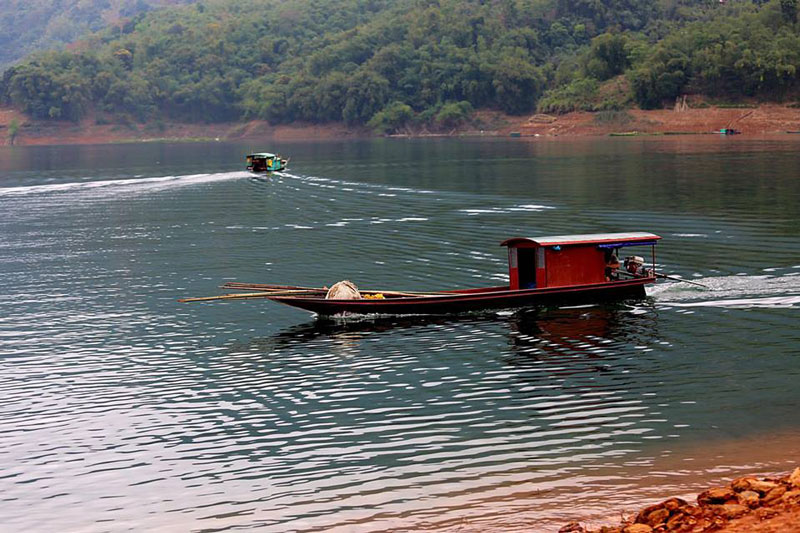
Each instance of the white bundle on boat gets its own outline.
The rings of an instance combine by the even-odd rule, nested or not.
[[[355,300],[363,298],[355,284],[348,280],[344,280],[334,284],[328,291],[325,298],[328,299],[334,299]]]

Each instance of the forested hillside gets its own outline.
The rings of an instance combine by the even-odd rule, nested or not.
[[[285,0],[205,0],[195,4],[137,16],[89,38],[85,46],[71,51],[41,53],[6,71],[0,83],[0,97],[37,118],[79,119],[92,109],[111,120],[170,119],[207,122],[260,118],[276,123],[299,121],[365,124],[387,133],[410,125],[451,128],[467,118],[474,109],[491,108],[514,114],[624,108],[628,106],[659,107],[684,94],[700,94],[732,103],[742,98],[780,100],[792,97],[797,87],[797,67],[800,63],[800,28],[797,21],[797,0],[773,0],[768,2],[701,0]]]
[[[97,31],[122,18],[129,18],[141,13],[166,5],[185,4],[196,0],[0,0],[0,72],[33,51],[54,48],[70,43],[92,31]]]

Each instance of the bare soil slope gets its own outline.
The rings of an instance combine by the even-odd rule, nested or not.
[[[684,111],[662,110],[634,110],[598,113],[576,112],[558,116],[542,115],[534,115],[518,125],[516,130],[523,135],[602,135],[612,133],[643,133],[647,134],[670,133],[712,133],[724,128],[733,128],[745,134],[759,135],[800,130],[800,109],[771,104],[748,108],[716,108],[688,109]]]

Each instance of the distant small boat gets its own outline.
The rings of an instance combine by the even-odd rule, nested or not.
[[[555,236],[508,239],[501,244],[508,248],[508,263],[509,285],[501,286],[426,292],[363,290],[353,300],[330,295],[326,288],[228,282],[223,287],[238,293],[217,296],[183,299],[179,301],[265,298],[323,316],[365,315],[447,314],[494,309],[604,302],[629,298],[645,297],[644,285],[655,282],[657,277],[667,277],[655,273],[655,247],[660,236],[645,232]],[[619,261],[612,262],[621,250],[630,247],[646,247],[651,249],[651,269],[644,269],[644,259],[638,256],[629,257],[642,270],[618,271]]]
[[[253,153],[246,156],[247,165],[246,170],[257,173],[281,171],[285,169],[288,163],[288,159],[284,159],[279,155],[271,153]]]
[[[723,128],[719,130],[719,133],[725,135],[734,135],[739,134],[742,132],[733,128]]]

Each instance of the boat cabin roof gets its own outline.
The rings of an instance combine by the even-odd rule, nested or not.
[[[588,234],[564,235],[533,237],[517,237],[505,240],[500,246],[514,247],[519,245],[548,246],[575,245],[585,245],[596,244],[600,247],[607,248],[634,245],[655,244],[661,237],[652,233],[644,232],[629,232],[627,233],[610,233]]]
[[[273,158],[278,157],[274,154],[270,153],[254,153],[249,155],[246,157],[255,158]]]

